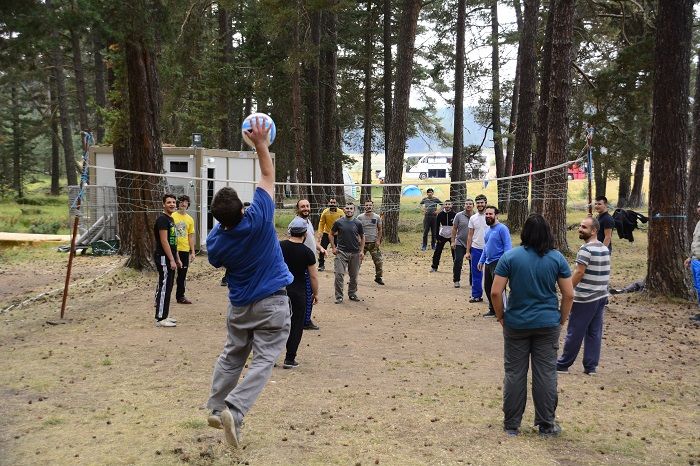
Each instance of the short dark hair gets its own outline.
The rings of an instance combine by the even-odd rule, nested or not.
[[[486,202],[487,201],[487,197],[483,194],[480,194],[475,197],[476,202],[482,200]]]
[[[430,192],[434,193],[434,189],[432,188],[428,188],[426,191],[426,193],[432,193]]]
[[[176,200],[177,203],[177,201],[176,196],[173,194],[167,193],[163,195],[162,200],[163,205],[169,197]]]
[[[484,208],[484,212],[487,209],[493,209],[495,214],[498,215],[499,213],[499,211],[497,207],[492,205],[488,205]]]
[[[598,220],[594,217],[585,217],[591,220],[591,228],[596,231],[599,231],[600,229],[600,224]]]
[[[351,201],[349,201],[345,203],[345,207],[350,206],[354,206],[354,203]]]
[[[608,200],[606,196],[597,196],[595,199],[595,201],[602,201],[606,204],[608,204]]]
[[[541,214],[533,213],[527,219],[523,227],[521,234],[521,244],[526,248],[532,248],[541,256],[545,255],[548,251],[554,249],[554,240],[550,226]]]
[[[210,210],[214,218],[223,226],[227,228],[235,227],[241,221],[243,214],[242,212],[243,204],[235,190],[229,187],[224,187],[215,194],[211,203]]]
[[[187,201],[189,205],[190,203],[191,205],[191,201],[189,196],[184,194],[177,198],[176,204],[179,209],[179,204],[184,201]]]
[[[310,201],[309,200],[305,198],[302,198],[298,200],[296,204],[295,209],[298,213],[299,209],[299,206],[300,202],[306,200],[310,205]]]

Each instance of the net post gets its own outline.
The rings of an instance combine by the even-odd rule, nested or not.
[[[594,130],[593,126],[589,122],[587,125],[586,134],[588,153],[588,212],[589,216],[592,216],[592,207],[593,202],[592,195],[592,176],[593,170],[592,147],[592,141]]]

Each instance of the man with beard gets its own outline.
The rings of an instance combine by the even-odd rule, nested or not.
[[[466,258],[470,260],[472,283],[471,297],[469,301],[471,303],[483,301],[482,273],[477,267],[484,249],[484,237],[486,229],[486,225],[484,211],[487,203],[487,199],[485,195],[481,194],[475,197],[477,210],[476,214],[470,217],[469,222],[469,233],[466,248]]]
[[[291,221],[300,220],[306,225],[307,229],[304,241],[304,245],[315,255],[318,250],[319,256],[327,251],[322,246],[317,244],[314,229],[309,217],[311,212],[310,203],[307,199],[301,199],[297,202],[296,209],[296,217]],[[305,277],[306,303],[306,308],[304,322],[304,330],[318,330],[319,328],[311,319],[312,310],[313,310],[312,288],[311,279],[307,271]],[[291,222],[288,228],[291,228]],[[301,224],[299,221],[297,225]]]
[[[468,237],[469,225],[469,218],[473,215],[474,207],[474,201],[466,198],[464,211],[458,212],[453,220],[453,224],[451,238],[451,246],[454,251],[453,278],[455,289],[460,287],[461,272],[463,264],[463,260],[467,251],[466,246]],[[470,285],[471,283],[471,271],[470,273]]]
[[[357,217],[362,225],[365,238],[364,248],[363,251],[365,255],[369,252],[375,265],[375,282],[380,285],[385,285],[382,278],[383,274],[383,260],[380,247],[382,236],[382,221],[380,216],[373,211],[373,201],[367,200],[364,205],[365,212]]]
[[[427,246],[427,240],[428,234],[430,231],[431,241],[431,248],[435,250],[436,244],[437,228],[436,217],[438,209],[442,203],[438,198],[434,197],[434,191],[432,188],[428,188],[426,192],[427,196],[421,200],[420,205],[424,215],[422,245],[421,250],[426,252]]]
[[[563,351],[557,362],[557,369],[559,373],[568,373],[568,369],[574,362],[579,352],[582,342],[584,346],[584,355],[583,359],[584,373],[590,375],[595,375],[599,361],[603,329],[603,316],[608,294],[608,284],[610,276],[610,252],[607,246],[598,240],[598,233],[601,227],[598,221],[591,217],[586,217],[580,224],[578,232],[579,238],[585,241],[577,253],[576,266],[572,278],[572,283],[574,287],[574,301],[569,320]]]
[[[449,198],[444,204],[443,209],[437,216],[438,233],[436,245],[432,261],[431,272],[437,272],[439,265],[443,249],[446,242],[450,242],[452,245],[452,236],[453,224],[456,213],[452,211],[452,202]],[[451,248],[452,257],[454,262],[454,250]]]
[[[358,220],[354,219],[355,207],[352,202],[348,202],[344,208],[345,216],[337,220],[332,226],[330,240],[332,250],[336,257],[334,262],[335,282],[335,303],[340,305],[343,301],[344,274],[348,271],[349,279],[348,297],[352,301],[361,301],[357,295],[357,279],[361,263],[364,256],[364,247],[365,239],[362,225]]]
[[[336,220],[337,220],[343,216],[343,211],[337,208],[337,202],[335,198],[330,198],[328,202],[328,206],[322,213],[319,220],[318,231],[320,235],[319,242],[324,251],[323,253],[319,252],[318,267],[318,271],[325,271],[325,252],[330,243],[329,236],[331,233],[331,229]]]
[[[508,228],[503,224],[498,221],[498,209],[494,206],[487,206],[484,210],[485,220],[488,228],[485,234],[485,248],[477,266],[480,271],[484,273],[484,285],[485,291],[489,304],[489,311],[482,316],[486,317],[495,317],[491,296],[491,290],[495,274],[495,270],[499,260],[503,254],[512,248],[510,233]]]

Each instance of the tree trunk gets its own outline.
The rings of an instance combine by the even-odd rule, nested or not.
[[[235,107],[233,104],[231,92],[231,84],[225,79],[220,79],[221,85],[219,92],[220,99],[219,118],[219,147],[223,149],[234,150],[233,131],[238,129],[233,127],[233,121],[235,118]],[[220,64],[223,71],[224,75],[229,71],[232,64],[233,44],[232,44],[231,21],[228,12],[225,8],[219,6],[217,14],[219,31],[218,35],[220,48]]]
[[[11,112],[12,143],[13,177],[12,185],[17,194],[17,198],[23,198],[22,175],[22,133],[20,117],[20,105],[18,99],[17,90],[15,86],[11,84]]]
[[[59,195],[60,191],[60,143],[58,133],[58,122],[57,118],[58,106],[56,95],[55,84],[54,78],[50,74],[49,81],[49,103],[51,134],[51,180],[50,195]]]
[[[54,78],[56,86],[56,91],[59,107],[60,122],[62,131],[62,140],[64,151],[66,176],[68,186],[74,186],[78,184],[72,135],[69,112],[68,99],[66,94],[63,70],[63,54],[60,45],[58,30],[52,30],[50,34],[51,40],[50,60],[52,69],[51,72]],[[52,0],[46,0],[46,6],[51,10],[52,8]]]
[[[391,0],[383,0],[383,89],[384,111],[384,141],[385,169],[386,171],[386,159],[389,155],[389,143],[390,131],[392,120],[392,88],[393,84],[392,69],[391,30]]]
[[[515,141],[513,175],[522,174],[528,172],[531,158],[534,111],[535,111],[535,72],[536,68],[535,45],[538,18],[539,0],[524,0],[524,18],[518,53],[520,66],[520,93],[517,116],[518,126]],[[523,226],[528,214],[528,201],[529,181],[527,176],[512,179],[511,184],[510,202],[508,219],[510,231],[519,231]]]
[[[292,70],[291,81],[292,105],[292,134],[294,142],[294,178],[297,183],[307,183],[303,148],[304,138],[304,128],[302,120],[301,77],[299,64],[296,61]],[[300,37],[301,5],[301,0],[298,0],[297,17],[293,27],[293,40],[296,51],[299,51],[301,47]],[[308,197],[307,191],[308,186],[300,186],[297,191],[300,197]]]
[[[124,46],[128,90],[129,138],[128,149],[124,160],[118,160],[115,156],[115,167],[150,173],[161,173],[163,169],[163,160],[159,124],[160,99],[158,78],[155,54],[142,42],[134,39],[126,39]],[[132,175],[127,178],[132,181],[129,187],[129,199],[139,205],[148,207],[120,216],[119,225],[123,251],[129,255],[126,266],[139,270],[153,267],[152,253],[154,249],[153,223],[162,207],[162,196],[167,188],[164,178],[145,175]]]
[[[571,95],[571,78],[572,42],[575,11],[575,0],[557,0],[553,14],[551,66],[549,109],[547,125],[547,151],[546,166],[551,167],[565,162],[568,158],[569,112],[569,103]],[[566,216],[567,187],[567,172],[566,167],[548,172],[548,177],[544,187],[545,197],[543,209],[543,215],[550,224],[556,248],[563,253],[568,252]]]
[[[97,105],[95,123],[95,141],[98,145],[103,142],[105,134],[103,117],[101,111],[105,111],[107,103],[104,72],[105,68],[103,57],[101,52],[103,47],[102,42],[97,32],[93,31],[92,35],[93,41],[94,75],[95,99],[95,104]]]
[[[336,144],[338,127],[337,108],[337,51],[338,47],[337,28],[337,14],[334,8],[323,12],[323,29],[324,35],[321,52],[323,66],[322,70],[323,110],[322,126],[321,131],[322,137],[321,142],[323,166],[325,173],[324,179],[326,183],[342,183],[342,151]],[[326,194],[330,195],[333,190],[328,189]],[[316,201],[325,203],[325,199],[319,199]],[[339,165],[341,170],[336,170]]]
[[[371,184],[371,162],[372,140],[372,79],[373,57],[373,21],[372,0],[367,0],[367,18],[365,34],[364,92],[364,104],[363,127],[364,132],[363,137],[363,154],[362,177],[362,184]],[[363,186],[361,189],[361,196],[360,201],[363,205],[367,200],[371,200],[371,186]]]
[[[656,21],[655,56],[653,90],[653,120],[651,142],[649,210],[651,219],[649,225],[647,288],[651,293],[680,298],[691,297],[690,284],[681,259],[687,256],[688,250],[686,214],[686,198],[688,107],[693,8],[693,0],[667,0],[659,2]]]
[[[308,135],[309,167],[313,177],[313,184],[325,183],[323,168],[323,162],[321,158],[321,144],[320,129],[321,125],[319,68],[321,21],[321,12],[317,10],[309,13],[310,19],[310,40],[307,44],[310,54],[305,70],[306,80],[306,127]],[[313,195],[322,194],[318,188],[313,188]]]
[[[397,59],[397,74],[389,142],[390,151],[386,161],[386,182],[400,184],[402,180],[403,164],[407,132],[407,127],[415,45],[418,17],[422,4],[421,0],[404,0],[399,28]],[[386,207],[384,220],[385,224],[384,237],[391,243],[399,243],[398,228],[400,199],[401,193],[400,186],[385,186],[383,196],[383,208]]]
[[[532,163],[532,171],[537,171],[542,169],[546,166],[547,152],[547,139],[549,108],[552,52],[552,39],[553,23],[555,0],[549,0],[549,13],[547,19],[543,51],[542,55],[541,78],[539,106],[537,116],[537,124],[536,145]],[[531,204],[531,212],[542,213],[544,205],[544,199],[542,195],[545,189],[544,184],[544,174],[532,175],[533,193]]]
[[[451,179],[452,183],[465,181],[464,144],[463,130],[464,126],[464,85],[465,63],[465,39],[466,17],[466,0],[458,0],[457,13],[457,24],[455,54],[455,82],[454,105],[454,116],[453,139],[451,173]],[[450,184],[450,198],[458,205],[463,205],[466,198],[466,183]]]
[[[506,146],[506,155],[504,163],[505,172],[505,176],[511,176],[513,172],[513,163],[514,141],[517,124],[517,114],[519,102],[520,76],[519,78],[520,68],[520,55],[516,60],[516,69],[513,84],[513,88],[511,100],[511,107],[508,131],[508,136]],[[519,36],[522,32],[522,17],[520,1],[514,0],[513,4],[516,13],[517,29]],[[510,196],[511,182],[508,180],[503,182],[506,195],[506,201],[503,206],[504,208],[501,213],[507,213],[507,209],[510,204]]]
[[[639,208],[643,203],[642,192],[646,154],[640,154],[636,160],[632,190],[629,198],[628,207],[633,208]]]
[[[687,204],[688,232],[689,238],[692,238],[695,225],[695,221],[699,220],[696,215],[696,207],[700,199],[700,48],[698,51],[698,61],[695,88],[693,112],[692,144],[690,158],[690,164],[688,178],[688,187]]]
[[[625,208],[629,205],[629,201],[632,181],[631,178],[631,160],[623,156],[620,161],[619,181],[618,190],[618,199],[616,207],[621,208]]]
[[[594,149],[593,160],[594,170],[595,192],[595,197],[606,196],[608,170],[606,164],[603,164],[601,158],[602,158],[602,154]]]
[[[84,131],[90,129],[90,126],[88,122],[88,116],[86,100],[86,89],[83,65],[82,60],[80,42],[80,36],[75,30],[71,28],[70,33],[72,52],[73,65],[75,76],[75,83],[79,122],[81,127],[80,129]]]
[[[491,118],[496,170],[496,176],[500,178],[505,176],[505,162],[503,154],[503,138],[501,132],[500,88],[499,64],[499,49],[498,42],[499,38],[498,7],[498,0],[492,0],[491,11],[491,41],[492,55],[491,59],[492,71],[492,88],[491,97],[492,111]],[[498,195],[497,204],[499,210],[504,210],[507,198],[506,184],[499,181],[497,184],[497,191]]]

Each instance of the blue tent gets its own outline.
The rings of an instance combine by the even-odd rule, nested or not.
[[[420,197],[422,194],[420,190],[417,186],[413,185],[406,185],[402,190],[402,196],[411,197]]]

